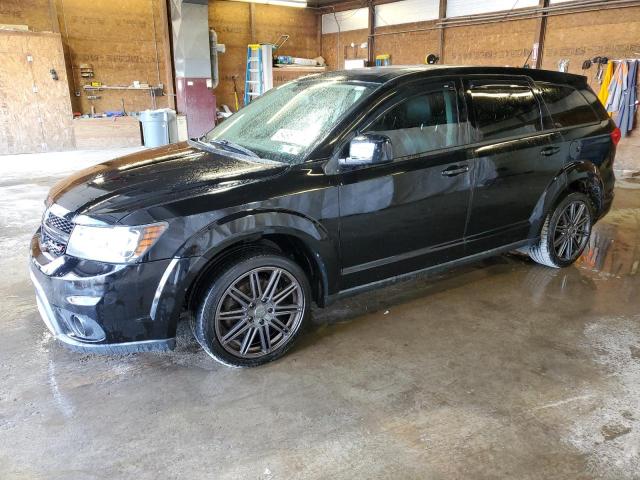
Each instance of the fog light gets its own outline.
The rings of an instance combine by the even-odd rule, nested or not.
[[[69,326],[73,332],[73,336],[85,341],[96,342],[104,340],[106,336],[102,329],[95,321],[88,317],[79,315],[72,314],[69,319]]]

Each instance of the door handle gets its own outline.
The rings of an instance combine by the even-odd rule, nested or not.
[[[459,175],[465,173],[469,171],[469,166],[467,165],[463,165],[465,166],[453,166],[449,167],[441,172],[441,175],[444,176],[451,177]]]
[[[560,147],[554,146],[550,147],[547,147],[541,150],[540,153],[541,156],[550,156],[555,154],[559,152],[560,151]]]

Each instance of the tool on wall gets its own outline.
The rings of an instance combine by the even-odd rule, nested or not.
[[[604,70],[609,60],[608,57],[598,56],[593,58],[592,63],[594,63],[598,65],[596,74],[596,78],[600,84],[601,82],[602,84],[602,79]]]
[[[534,51],[534,49],[532,49],[527,56],[523,65],[522,68],[530,68],[529,62],[528,64],[530,58],[531,58]],[[534,61],[535,63],[535,60]]]
[[[558,62],[558,71],[560,72],[564,72],[564,73],[568,72],[569,59],[560,59]]]
[[[239,98],[236,81],[238,77],[238,75],[233,75],[232,78],[233,86],[235,109],[236,113],[239,109]]]
[[[94,73],[93,66],[90,64],[80,64],[80,76],[83,78],[90,78],[94,77]]]
[[[583,74],[587,74],[584,72],[589,69],[594,65],[597,65],[596,73],[594,78],[600,83],[602,83],[602,78],[604,69],[609,60],[608,57],[601,56],[597,56],[592,59],[585,59],[582,64],[581,69],[582,67]]]
[[[273,44],[273,50],[276,51],[284,45],[290,37],[289,35],[283,34],[284,35],[280,35],[279,39]]]
[[[426,56],[425,62],[428,64],[432,65],[437,63],[440,59],[438,55],[434,54],[430,54]]]

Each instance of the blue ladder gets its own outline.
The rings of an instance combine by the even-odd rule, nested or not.
[[[263,64],[261,44],[249,44],[247,50],[247,57],[245,81],[244,102],[245,106],[249,104],[254,97],[258,97],[264,93]]]

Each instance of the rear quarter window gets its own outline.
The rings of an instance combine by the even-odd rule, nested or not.
[[[538,83],[537,85],[543,100],[551,117],[549,124],[556,128],[568,127],[592,123],[600,121],[594,110],[581,91],[569,86],[543,83]]]
[[[608,120],[610,118],[605,108],[596,95],[588,86],[584,88],[580,89],[581,94],[583,95],[594,111],[598,120],[600,121],[604,120]]]

